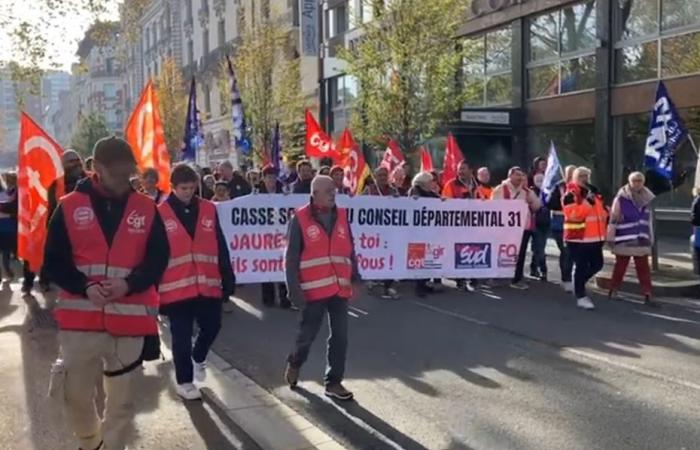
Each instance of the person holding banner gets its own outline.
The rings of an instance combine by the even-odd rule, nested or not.
[[[408,196],[415,198],[441,198],[439,194],[439,187],[436,182],[435,177],[431,172],[420,172],[413,177],[412,184],[412,188],[408,191]],[[417,279],[415,287],[415,295],[418,297],[423,298],[432,293],[436,292],[435,284],[432,280],[426,279]]]
[[[222,300],[230,297],[235,291],[235,278],[230,260],[226,241],[220,227],[215,205],[194,195],[199,183],[199,177],[193,169],[185,164],[179,164],[173,168],[171,176],[172,194],[158,209],[166,230],[169,246],[169,261],[158,288],[160,299],[160,313],[168,317],[172,339],[173,359],[177,382],[176,393],[185,400],[201,399],[201,393],[192,381],[203,383],[206,377],[206,357],[221,327]],[[195,321],[199,330],[193,345],[193,330]]]
[[[571,182],[576,165],[568,165],[564,171],[564,179],[557,183],[552,192],[547,203],[547,207],[551,212],[551,220],[550,224],[551,234],[555,241],[559,251],[559,264],[562,282],[562,286],[567,293],[573,293],[572,275],[573,267],[573,262],[567,246],[565,245],[563,237],[564,231],[564,215],[563,211],[562,200],[566,192],[567,184]]]
[[[591,310],[596,307],[586,293],[585,284],[598,272],[602,269],[604,264],[603,253],[603,244],[606,239],[608,213],[604,204],[602,196],[597,189],[589,183],[591,171],[585,167],[579,167],[573,173],[572,182],[567,184],[567,190],[562,200],[564,216],[564,240],[569,249],[574,265],[573,275],[574,293],[579,308]]]
[[[457,168],[458,172],[456,177],[450,180],[447,180],[442,190],[442,196],[451,199],[465,199],[474,198],[475,195],[476,185],[468,163],[466,160],[461,160],[458,164]]]
[[[141,367],[143,361],[159,358],[158,328],[156,318],[158,306],[157,284],[168,263],[168,246],[164,227],[153,201],[131,189],[130,178],[137,170],[135,158],[128,143],[116,137],[99,139],[94,148],[94,175],[78,184],[74,192],[64,197],[50,220],[45,250],[45,268],[60,290],[54,314],[59,330],[60,356],[51,369],[50,394],[63,403],[68,423],[78,440],[80,449],[123,449],[133,414],[134,370]],[[96,381],[103,377],[106,397],[104,414],[98,414],[95,407]]]
[[[483,200],[490,200],[492,197],[493,189],[490,185],[490,170],[486,167],[480,167],[477,172],[477,183],[476,187],[475,198]]]
[[[261,284],[262,296],[262,302],[264,306],[273,307],[275,304],[276,291],[278,291],[280,308],[291,309],[293,306],[288,297],[286,286],[284,283],[273,283],[269,282]],[[259,194],[284,194],[284,185],[278,179],[278,171],[272,164],[267,164],[262,171],[263,179],[259,186]]]
[[[222,161],[218,167],[220,175],[220,179],[229,183],[230,198],[236,198],[247,195],[251,193],[251,187],[246,179],[239,173],[234,171],[232,163],[229,161]]]
[[[328,314],[330,329],[327,350],[327,368],[325,374],[325,395],[338,400],[351,400],[354,395],[341,384],[344,377],[348,335],[348,302],[353,293],[352,282],[360,279],[353,244],[353,239],[346,209],[335,207],[336,185],[329,176],[318,176],[312,181],[310,202],[298,209],[290,222],[284,258],[287,288],[292,302],[302,306],[302,315],[294,349],[287,358],[285,380],[293,389],[297,385],[300,369],[306,360],[312,344],[322,324],[324,315]]]
[[[345,176],[343,167],[334,164],[330,171],[330,175],[334,182],[336,187],[336,194],[351,195],[352,193],[349,187],[345,186],[344,182]]]
[[[509,170],[507,179],[494,189],[492,199],[515,200],[526,202],[528,206],[528,215],[525,219],[525,227],[521,241],[514,277],[510,286],[515,289],[528,290],[529,286],[524,279],[524,268],[528,244],[532,236],[534,225],[533,213],[537,212],[541,206],[541,201],[533,191],[527,188],[526,183],[527,179],[523,170],[519,167],[515,166]]]
[[[391,173],[390,180],[392,185],[398,192],[401,197],[406,196],[410,187],[408,186],[407,179],[406,167],[404,163],[402,163],[395,167]]]
[[[547,266],[545,248],[551,225],[551,215],[546,205],[543,205],[534,215],[534,220],[535,224],[533,232],[531,248],[532,252],[530,267],[530,274],[531,278],[547,282]],[[533,181],[534,185],[530,187],[538,198],[542,199],[542,188],[545,175],[541,172],[533,174]]]
[[[644,303],[649,306],[659,306],[652,299],[652,288],[651,275],[648,258],[651,253],[653,237],[650,214],[651,203],[655,195],[645,186],[645,176],[640,172],[632,172],[628,178],[628,183],[619,190],[612,204],[608,234],[608,240],[612,247],[612,252],[616,258],[608,294],[610,299],[618,299],[617,290],[622,282],[628,266],[630,258],[634,258],[635,266],[639,283],[644,297]]]

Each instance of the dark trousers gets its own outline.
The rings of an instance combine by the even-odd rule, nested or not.
[[[546,255],[545,251],[549,229],[536,228],[533,233],[532,238],[531,249],[532,253],[530,266],[531,272],[538,272],[542,275],[547,275],[547,270]]]
[[[305,303],[302,311],[301,320],[294,350],[288,357],[289,364],[293,367],[299,368],[304,364],[308,357],[309,352],[323,321],[324,315],[328,314],[329,324],[329,337],[327,343],[327,362],[325,376],[325,385],[341,383],[344,377],[348,338],[348,300],[338,297],[333,297],[321,301]]]
[[[563,230],[552,230],[552,235],[557,245],[559,252],[559,264],[562,282],[571,282],[572,278],[573,262],[568,248],[563,241]]]
[[[575,297],[578,299],[586,296],[586,292],[585,285],[592,277],[602,269],[604,264],[603,253],[603,242],[584,243],[568,242],[567,244],[574,264],[573,277],[574,289]]]
[[[262,283],[261,287],[262,295],[262,300],[263,304],[270,306],[275,305],[276,291],[277,289],[279,292],[279,297],[280,305],[284,307],[291,306],[291,303],[287,297],[287,291],[285,283]]]
[[[23,283],[22,287],[25,292],[29,292],[33,287],[36,276],[36,274],[30,270],[29,264],[26,260],[23,263]]]
[[[514,283],[521,281],[523,278],[524,266],[527,253],[528,244],[532,236],[532,231],[524,230],[520,246],[519,251],[513,282]]]
[[[204,361],[221,327],[221,302],[209,299],[198,299],[187,301],[168,310],[167,315],[169,320],[172,339],[172,352],[176,375],[177,384],[189,383],[193,382],[193,360],[198,363]],[[193,347],[192,341],[195,321],[200,329]]]

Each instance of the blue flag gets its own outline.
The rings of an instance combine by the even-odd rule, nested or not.
[[[201,125],[199,117],[199,112],[196,103],[196,91],[195,78],[193,77],[191,82],[186,119],[185,130],[183,140],[183,148],[181,157],[183,161],[187,161],[196,162],[197,152],[198,148],[202,145],[204,140],[201,130]]]
[[[233,134],[235,147],[240,150],[242,154],[247,155],[251,152],[251,145],[250,140],[247,134],[247,125],[245,119],[243,104],[234,70],[231,61],[227,55],[227,60],[229,75],[231,79],[231,113],[233,125]]]
[[[549,199],[557,184],[563,179],[562,174],[562,167],[558,158],[555,146],[551,141],[549,153],[547,160],[547,164],[544,175],[541,192],[542,199],[545,203],[549,201]]]
[[[271,163],[276,170],[278,175],[277,176],[279,180],[285,180],[288,175],[287,166],[284,164],[281,146],[280,127],[278,122],[277,122],[273,131],[270,158],[271,156]]]
[[[670,180],[672,176],[673,162],[677,148],[682,141],[687,136],[687,132],[667,91],[664,83],[660,81],[657,88],[655,104],[651,113],[651,118],[645,150],[645,168],[656,172],[665,179]]]

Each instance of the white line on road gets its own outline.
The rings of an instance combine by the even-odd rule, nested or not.
[[[636,365],[623,362],[618,359],[612,359],[602,355],[552,342],[539,339],[504,327],[455,312],[446,310],[427,304],[418,301],[410,300],[408,302],[420,307],[467,322],[486,327],[549,347],[559,349],[562,353],[566,353],[605,364],[632,372],[636,374],[671,384],[675,384],[695,390],[700,391],[700,384],[674,377],[665,375]]]
[[[353,311],[360,314],[365,315],[369,315],[369,313],[368,312],[361,309],[355,306],[350,306],[349,308]]]

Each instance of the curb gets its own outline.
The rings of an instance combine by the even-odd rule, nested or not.
[[[344,450],[345,448],[305,418],[279,400],[259,385],[236,369],[211,350],[208,357],[209,366],[207,384],[201,391],[205,399],[215,404],[242,430],[259,446],[264,450]]]
[[[652,287],[655,300],[662,301],[661,297],[679,297],[700,298],[700,281],[689,280],[689,281],[652,282]],[[642,295],[641,289],[638,281],[630,278],[625,278],[620,286],[619,291]],[[595,283],[598,288],[608,290],[610,285],[611,277],[611,273],[601,273],[595,276]]]

